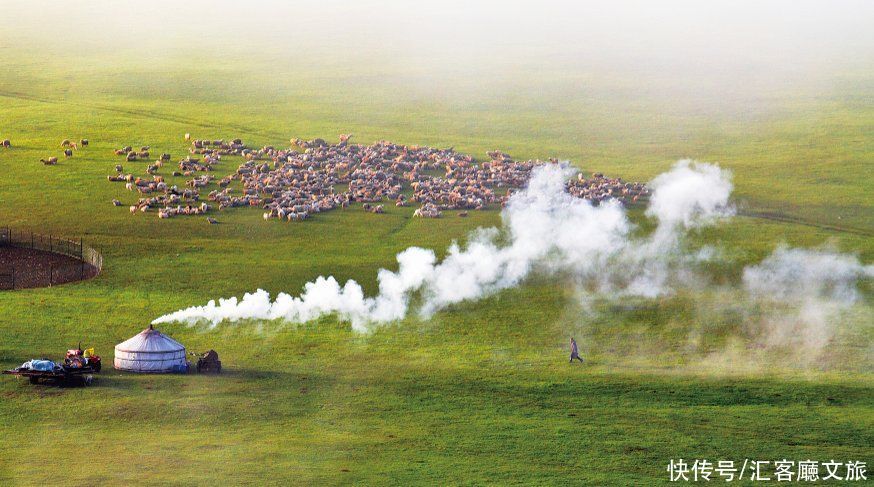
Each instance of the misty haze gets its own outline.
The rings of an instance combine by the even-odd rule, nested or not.
[[[0,338],[0,484],[231,485],[654,485],[670,482],[859,482],[867,480],[874,435],[874,3],[862,1],[423,1],[7,1],[0,2]]]

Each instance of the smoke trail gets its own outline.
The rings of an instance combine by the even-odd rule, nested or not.
[[[600,279],[602,288],[613,288],[625,293],[652,297],[668,291],[669,256],[676,255],[680,239],[689,229],[709,224],[733,212],[728,202],[732,187],[729,173],[713,165],[685,160],[654,180],[652,202],[646,213],[659,223],[651,238],[641,240],[630,238],[633,228],[622,206],[614,200],[597,206],[566,193],[564,183],[574,171],[563,165],[544,165],[535,170],[526,188],[512,196],[502,214],[502,228],[479,229],[471,234],[465,248],[453,243],[445,259],[438,263],[433,251],[416,247],[408,248],[397,255],[398,272],[381,269],[378,273],[379,294],[366,298],[360,285],[351,279],[341,286],[334,277],[320,277],[306,284],[298,297],[281,292],[272,303],[269,294],[262,290],[245,294],[241,301],[234,297],[185,309],[157,318],[154,324],[177,321],[192,323],[204,321],[215,325],[224,320],[260,319],[305,322],[330,313],[351,322],[355,330],[365,331],[368,324],[399,320],[407,315],[413,295],[421,296],[420,314],[426,316],[450,304],[477,299],[503,289],[516,286],[536,268],[546,273],[570,272],[584,279]],[[620,276],[640,276],[630,281]]]
[[[809,352],[819,352],[835,335],[836,318],[860,300],[860,295],[856,287],[858,281],[868,278],[874,278],[874,265],[863,265],[855,256],[843,254],[830,250],[811,250],[790,248],[781,246],[759,264],[745,268],[743,276],[744,287],[753,301],[773,307],[775,311],[766,315],[764,321],[765,340],[771,345],[785,345],[800,346]]]

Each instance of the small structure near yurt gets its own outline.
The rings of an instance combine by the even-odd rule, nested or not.
[[[199,354],[196,366],[196,371],[199,373],[212,373],[217,374],[221,373],[222,365],[218,355],[214,350],[210,350],[203,354]]]
[[[133,337],[117,345],[115,349],[114,367],[119,370],[144,373],[186,373],[190,365],[186,359],[186,351],[184,345],[156,330],[151,326]]]

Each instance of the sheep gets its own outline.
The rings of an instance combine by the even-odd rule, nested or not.
[[[186,142],[191,140],[191,136],[190,133],[185,133],[184,135],[184,139]]]
[[[68,149],[70,148],[66,149],[65,148],[64,153],[65,157],[69,158],[73,156],[73,152],[72,149]]]
[[[121,165],[116,165],[115,168],[116,172],[121,173],[123,172],[123,166]]]
[[[113,199],[112,202],[113,206],[120,207],[118,206],[122,206],[122,204],[119,200],[115,199]]]
[[[82,147],[85,147],[89,145],[89,140],[87,139],[81,139],[79,143]]]
[[[168,153],[162,153],[160,157],[160,160],[164,161],[168,161],[171,159],[171,155]]]
[[[368,146],[348,143],[350,137],[341,135],[339,144],[327,144],[322,138],[307,141],[291,140],[300,149],[278,149],[268,146],[253,150],[244,147],[241,139],[221,140],[191,140],[190,155],[181,161],[174,176],[187,176],[190,194],[183,195],[180,190],[148,180],[137,180],[135,189],[143,193],[157,192],[161,195],[150,198],[151,207],[166,206],[165,217],[202,214],[206,208],[177,205],[197,201],[199,195],[196,189],[215,181],[222,190],[210,191],[209,199],[221,209],[232,207],[263,207],[265,219],[277,218],[292,221],[304,220],[310,214],[346,207],[355,202],[364,203],[364,210],[375,213],[384,212],[383,201],[392,201],[399,207],[416,201],[422,206],[413,213],[419,217],[439,218],[443,211],[456,210],[459,217],[465,217],[469,210],[482,209],[494,203],[504,205],[513,191],[524,186],[532,170],[543,161],[515,161],[502,151],[491,151],[489,160],[478,164],[469,156],[446,149],[398,145],[383,141]],[[574,196],[599,201],[606,198],[621,198],[629,200],[638,195],[646,195],[645,189],[615,179],[605,178],[594,181],[568,182],[568,192]],[[221,178],[196,176],[211,171],[223,155],[241,156],[245,161],[234,172]],[[242,196],[231,196],[229,186],[238,179],[242,188]],[[152,174],[167,159],[163,155],[146,170]],[[408,198],[402,193],[411,187],[413,195]],[[436,170],[445,172],[442,176],[431,175]],[[339,192],[335,192],[335,185],[346,186]]]
[[[58,160],[58,158],[53,156],[46,159],[40,159],[41,162],[45,165],[53,165],[57,164]]]
[[[70,139],[65,139],[61,142],[61,146],[64,147],[69,147],[71,143]]]
[[[126,160],[129,162],[136,161],[137,159],[137,154],[134,152],[132,151],[127,153]]]
[[[0,145],[1,145],[5,148],[9,148],[11,147],[11,143],[9,139],[4,139]]]
[[[211,217],[207,217],[207,222],[210,224],[218,224],[218,221]]]

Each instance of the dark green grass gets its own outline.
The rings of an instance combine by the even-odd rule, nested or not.
[[[91,390],[38,387],[5,376],[0,383],[0,483],[38,485],[66,482],[116,484],[312,484],[357,483],[428,484],[650,484],[664,482],[670,458],[871,460],[874,424],[869,287],[863,288],[864,303],[820,359],[803,361],[789,351],[758,350],[728,296],[710,289],[686,290],[664,299],[582,304],[569,283],[535,276],[521,288],[450,308],[427,320],[415,316],[361,336],[330,317],[304,325],[249,322],[210,329],[172,324],[162,328],[193,350],[218,349],[228,372],[222,376],[140,376],[107,370]],[[864,83],[832,96],[772,95],[748,113],[725,112],[719,106],[656,102],[632,91],[580,85],[574,76],[552,80],[542,92],[527,91],[525,83],[503,85],[489,92],[461,89],[432,97],[407,87],[403,73],[357,78],[348,67],[335,73],[283,72],[267,80],[247,75],[247,67],[166,65],[163,74],[114,59],[81,66],[9,55],[0,64],[0,137],[12,138],[13,150],[0,150],[0,225],[83,238],[104,253],[107,268],[94,280],[60,287],[0,293],[0,365],[7,368],[39,355],[57,358],[81,339],[111,362],[113,347],[165,312],[258,289],[293,292],[320,273],[358,280],[372,294],[378,267],[394,268],[394,254],[412,244],[443,251],[474,227],[500,224],[497,210],[435,220],[410,219],[413,209],[388,206],[386,215],[370,215],[356,208],[319,215],[305,223],[264,222],[256,208],[218,213],[219,226],[198,218],[159,219],[109,205],[114,197],[131,204],[136,196],[104,178],[118,162],[140,175],[147,164],[121,162],[111,150],[124,145],[152,145],[152,153],[170,152],[176,161],[186,150],[183,133],[206,138],[241,136],[250,144],[285,144],[290,136],[330,138],[348,131],[364,142],[380,139],[457,148],[478,155],[498,147],[518,157],[569,157],[583,169],[647,180],[683,156],[718,162],[734,171],[740,211],[798,220],[804,225],[746,217],[692,235],[689,246],[716,245],[725,257],[708,271],[710,280],[724,286],[737,284],[743,265],[760,260],[780,243],[808,247],[829,244],[872,261],[872,140],[865,130],[873,121]],[[40,165],[39,158],[59,154],[61,139],[87,137],[92,145],[54,167]],[[568,366],[565,343],[572,333],[580,340],[587,364]],[[238,164],[234,158],[221,162],[218,174],[229,172]]]

